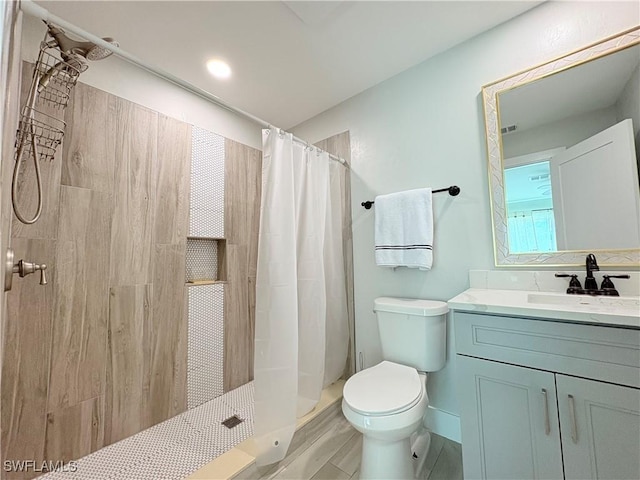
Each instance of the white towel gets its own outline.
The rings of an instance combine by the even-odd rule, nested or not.
[[[426,270],[431,269],[433,258],[432,254],[433,230],[432,189],[425,188],[379,196],[375,197],[375,251],[376,265],[393,268],[401,266]]]

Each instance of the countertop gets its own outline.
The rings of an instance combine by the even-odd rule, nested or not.
[[[565,293],[546,292],[522,290],[507,290],[470,288],[448,301],[450,309],[458,311],[530,317],[553,320],[605,325],[640,329],[640,298],[627,296],[614,297],[604,296],[569,295]]]

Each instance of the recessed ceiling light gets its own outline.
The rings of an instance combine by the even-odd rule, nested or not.
[[[221,60],[217,59],[211,59],[206,63],[208,71],[215,77],[222,79],[228,79],[231,75],[231,69],[229,65],[225,62]]]

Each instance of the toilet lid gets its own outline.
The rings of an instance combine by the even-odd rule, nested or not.
[[[422,387],[420,377],[414,368],[387,361],[383,361],[379,364],[361,371],[352,376],[346,383],[343,390],[343,397],[346,403],[354,410],[367,415],[382,415],[404,410],[414,405],[421,395]]]

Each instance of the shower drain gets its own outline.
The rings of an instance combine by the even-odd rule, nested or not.
[[[232,415],[234,416],[228,418],[220,423],[230,429],[235,427],[244,421],[244,420],[235,415]]]

